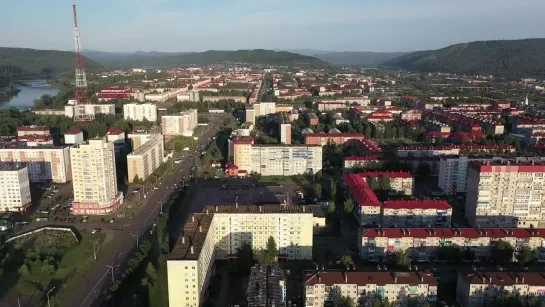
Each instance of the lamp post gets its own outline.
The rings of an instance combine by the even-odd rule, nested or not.
[[[56,288],[54,287],[50,289],[47,293],[47,297],[48,307],[50,307],[50,301],[49,296],[51,292]]]
[[[94,256],[94,260],[97,260],[96,248],[96,244],[100,242],[99,241],[95,241],[97,242],[94,242],[93,246]]]
[[[106,268],[107,266],[109,270],[111,270],[112,285],[115,282],[114,277],[114,269],[115,267],[119,267],[119,265],[106,265]]]
[[[131,234],[132,236],[136,238],[136,243],[138,249],[139,246],[139,236],[140,236],[137,232],[136,234],[132,233]]]

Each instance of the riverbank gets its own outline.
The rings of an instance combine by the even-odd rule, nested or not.
[[[16,96],[22,91],[13,85],[9,85],[9,86],[2,88],[0,88],[0,102],[4,102],[7,101]]]

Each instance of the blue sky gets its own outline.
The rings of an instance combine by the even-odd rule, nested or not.
[[[312,49],[338,51],[405,51],[440,48],[451,44],[479,40],[545,37],[545,18],[541,17],[545,9],[545,0],[337,0],[191,0],[77,0],[78,16],[84,49],[108,51],[189,51],[251,49],[255,48],[276,49]],[[73,49],[71,0],[0,0],[0,46],[66,50]]]

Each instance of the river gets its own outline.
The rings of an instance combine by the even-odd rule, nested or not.
[[[4,108],[15,107],[21,109],[25,109],[33,107],[34,100],[39,98],[43,95],[49,95],[54,96],[58,94],[58,89],[50,86],[46,83],[49,80],[36,79],[38,80],[25,80],[25,83],[29,84],[30,86],[17,85],[17,87],[20,91],[17,95],[12,97],[6,101],[0,101],[0,109]]]

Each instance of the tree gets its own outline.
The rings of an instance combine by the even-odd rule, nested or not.
[[[139,176],[136,174],[134,177],[132,182],[136,184],[140,184],[141,182]]]
[[[370,177],[368,180],[368,184],[371,189],[374,190],[374,191],[379,189],[379,185],[377,179],[373,177]]]
[[[330,177],[329,186],[329,198],[330,200],[334,200],[335,198],[337,189],[335,181],[331,178]]]
[[[387,176],[380,176],[377,181],[378,185],[378,188],[383,191],[389,191],[391,188],[391,182],[389,177]]]
[[[154,281],[157,279],[157,272],[155,268],[151,262],[149,262],[146,268],[146,275],[149,280],[153,282]]]
[[[276,262],[277,260],[278,252],[276,243],[273,237],[271,236],[270,236],[267,242],[266,247],[265,249],[261,250],[259,254],[258,259],[259,264],[271,264]]]
[[[247,275],[251,272],[251,268],[254,264],[254,253],[251,244],[244,242],[237,250],[237,267],[239,272],[243,275]]]
[[[193,90],[193,86],[191,83],[188,87],[188,90]]]
[[[538,258],[538,254],[537,250],[532,250],[528,247],[524,247],[518,254],[516,257],[518,261],[521,265],[525,265],[530,264],[537,262]]]
[[[354,208],[354,203],[352,199],[350,198],[346,198],[344,201],[344,209],[345,213],[352,213]]]
[[[321,184],[317,183],[315,183],[314,185],[313,183],[313,188],[314,196],[319,199],[322,198],[322,188]]]
[[[458,245],[452,244],[454,245],[446,246],[442,246],[437,249],[437,257],[439,260],[457,262],[455,261],[459,261],[462,257],[462,251]]]
[[[493,255],[495,255],[496,259],[498,262],[505,263],[511,261],[513,256],[514,250],[514,249],[510,243],[506,241],[500,240],[499,240],[493,248]]]
[[[404,252],[400,252],[396,254],[396,264],[401,267],[406,267],[410,264],[411,260],[408,253],[406,251]]]
[[[345,266],[349,265],[353,263],[353,260],[351,256],[349,255],[346,255],[342,256],[340,260],[343,265]]]
[[[336,208],[335,203],[334,201],[329,201],[328,206],[328,213],[330,214],[334,214],[336,212]]]
[[[354,301],[351,297],[345,296],[341,296],[338,306],[343,307],[354,307],[356,306]]]
[[[26,276],[26,275],[30,274],[30,272],[29,268],[27,264],[23,264],[23,266],[22,264],[18,271],[22,276]]]

